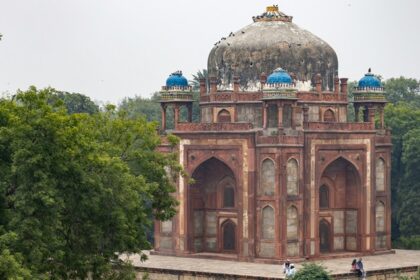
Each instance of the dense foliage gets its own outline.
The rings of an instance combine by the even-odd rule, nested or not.
[[[166,168],[171,168],[174,177],[181,170],[172,154],[164,155],[155,151],[160,142],[155,124],[146,122],[145,118],[129,118],[124,111],[116,111],[114,106],[108,106],[104,112],[89,114],[69,114],[60,98],[53,102],[56,92],[51,89],[38,90],[32,86],[27,92],[19,92],[11,99],[0,99],[0,279],[85,279],[90,272],[92,279],[132,279],[133,273],[128,273],[129,267],[118,259],[118,252],[137,253],[150,247],[146,234],[154,217],[158,219],[168,219],[175,214],[176,201],[170,195],[174,190]],[[111,263],[120,269],[111,271]]]
[[[301,269],[297,270],[296,274],[290,279],[297,280],[330,280],[332,279],[328,272],[321,266],[315,263],[305,263]]]

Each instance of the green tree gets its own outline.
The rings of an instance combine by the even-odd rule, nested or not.
[[[296,273],[292,279],[295,280],[332,280],[331,276],[329,274],[323,267],[315,263],[305,263],[301,269],[296,272]]]
[[[208,73],[207,69],[204,69],[197,71],[198,72],[194,75],[193,73],[193,78],[190,82],[190,83],[192,86],[194,91],[198,91],[200,88],[200,81],[201,79],[205,79],[207,88],[209,88],[210,87]]]
[[[79,113],[83,113],[94,114],[99,112],[99,106],[92,101],[88,96],[78,93],[71,93],[63,91],[55,91],[54,89],[54,94],[51,95],[51,102],[55,102],[57,98],[63,102],[65,107],[66,107],[69,114]]]
[[[420,83],[417,79],[407,78],[400,76],[402,77],[396,78],[392,78],[385,81],[383,85],[384,85],[386,92],[386,97],[388,101],[395,104],[401,102],[414,103],[418,108],[420,105],[420,100],[419,91]]]
[[[161,108],[159,102],[159,97],[158,93],[154,93],[151,98],[144,98],[140,96],[136,96],[133,98],[126,97],[119,106],[119,110],[122,110],[127,112],[129,118],[136,119],[134,118],[145,117],[149,121],[155,121],[160,123],[161,119]]]
[[[51,96],[56,93],[53,89],[38,90],[32,86],[28,91],[18,93],[13,100],[0,100],[0,196],[2,217],[0,226],[5,229],[2,237],[13,233],[16,237],[7,247],[12,257],[5,255],[3,259],[12,261],[30,271],[33,279],[49,278],[54,279],[85,279],[90,272],[93,279],[127,279],[128,266],[119,260],[117,252],[140,253],[142,249],[150,248],[146,233],[153,219],[168,219],[175,214],[176,201],[170,194],[175,190],[166,171],[169,166],[175,177],[181,170],[174,154],[165,155],[155,151],[161,140],[156,133],[156,125],[141,118],[129,119],[123,111],[117,112],[114,106],[108,106],[105,112],[94,114],[69,114],[59,101],[51,105]],[[112,270],[112,263],[123,273],[119,274]]]

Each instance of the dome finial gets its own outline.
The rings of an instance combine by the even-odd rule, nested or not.
[[[278,6],[279,5],[274,5],[270,6],[267,6],[266,9],[267,12],[277,12],[279,11]]]
[[[371,68],[369,68],[368,71],[368,73],[371,73]]]

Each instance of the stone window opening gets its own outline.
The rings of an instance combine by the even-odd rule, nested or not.
[[[233,187],[234,186],[228,185],[224,187],[223,192],[223,207],[226,208],[231,208],[235,207],[235,191]]]
[[[376,191],[385,191],[385,162],[382,158],[378,158],[376,161]]]
[[[324,185],[322,185],[319,190],[319,208],[322,209],[326,209],[330,208],[329,197],[329,190],[328,186]]]

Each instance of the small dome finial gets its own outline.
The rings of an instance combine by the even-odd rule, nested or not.
[[[266,9],[267,12],[277,12],[279,11],[278,6],[279,5],[274,5],[270,6],[267,6]]]

